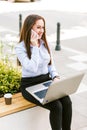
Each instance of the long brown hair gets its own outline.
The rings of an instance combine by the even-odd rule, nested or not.
[[[19,42],[24,41],[25,46],[26,48],[27,54],[30,60],[31,58],[31,53],[30,44],[27,43],[30,43],[31,31],[32,28],[36,22],[38,20],[42,19],[44,23],[44,32],[42,36],[42,40],[43,40],[45,44],[44,44],[47,49],[49,54],[50,54],[51,56],[50,51],[46,38],[46,32],[45,23],[45,19],[41,16],[34,14],[30,14],[32,15],[28,15],[25,20],[20,33],[20,38]],[[51,64],[51,59],[50,62],[49,64]]]

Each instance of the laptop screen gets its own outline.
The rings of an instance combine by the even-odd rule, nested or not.
[[[39,91],[34,93],[35,95],[41,99],[43,99],[45,96],[48,89],[43,89],[45,90],[41,90]]]
[[[51,85],[52,81],[48,81],[42,84],[46,87],[49,87]]]
[[[46,87],[48,88],[46,89],[40,90],[34,93],[35,95],[41,99],[43,99],[45,96],[49,86],[51,85],[52,81],[48,81],[42,84]]]

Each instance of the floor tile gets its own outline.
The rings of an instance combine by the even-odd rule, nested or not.
[[[79,55],[71,56],[69,58],[76,61],[81,62],[87,61],[87,54],[83,55]]]
[[[73,112],[72,119],[72,125],[71,126],[72,130],[80,130],[80,128],[84,128],[85,128],[85,127],[87,124],[87,117],[86,117],[82,115],[77,111],[74,110]],[[82,130],[83,130],[84,129],[82,129]],[[86,130],[87,130],[87,129],[86,128]]]
[[[84,116],[86,116],[87,118],[87,99],[82,97],[81,95],[83,94],[80,95],[79,93],[79,95],[77,94],[72,96],[71,95],[73,109],[77,111]],[[84,91],[83,93],[84,96]]]
[[[75,70],[79,71],[86,70],[87,68],[87,64],[80,62],[74,62],[76,63],[67,64],[67,66]]]
[[[87,130],[87,125],[86,127],[78,129],[76,130]]]

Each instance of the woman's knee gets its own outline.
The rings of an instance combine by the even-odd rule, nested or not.
[[[62,111],[62,105],[60,101],[58,100],[54,100],[56,101],[51,102],[46,105],[48,109],[50,109],[52,111]]]
[[[66,96],[60,99],[60,100],[62,104],[63,105],[68,106],[72,106],[72,102],[69,96]]]

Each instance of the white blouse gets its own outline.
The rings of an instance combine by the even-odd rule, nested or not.
[[[47,50],[44,45],[44,43],[41,39],[40,47],[35,46],[31,46],[31,54],[32,52],[31,57],[31,59],[29,59],[26,52],[25,45],[23,41],[16,46],[15,49],[17,56],[22,66],[22,77],[33,77],[44,74],[50,73],[50,74],[52,78],[58,75],[56,71],[55,67],[52,60],[52,64],[50,65],[47,64],[50,62],[50,56]]]

